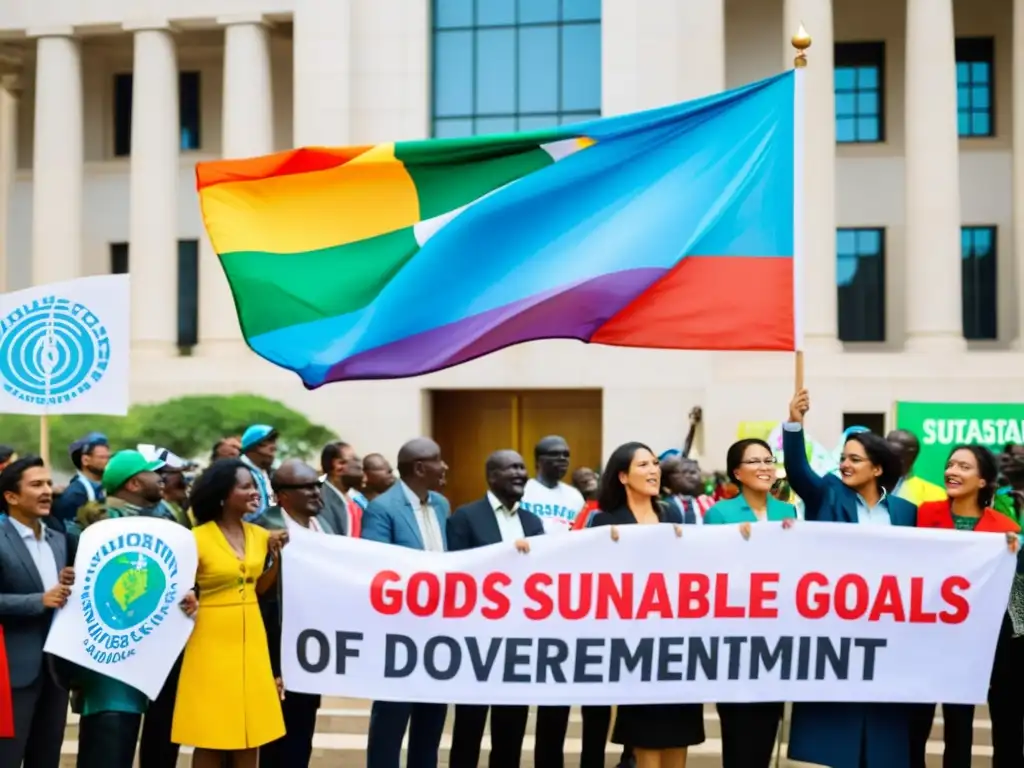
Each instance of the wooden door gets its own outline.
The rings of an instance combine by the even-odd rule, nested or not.
[[[537,390],[520,393],[520,451],[526,460],[531,476],[535,475],[534,456],[534,447],[539,440],[548,435],[559,435],[565,438],[570,448],[570,469],[565,481],[570,482],[571,474],[576,468],[586,466],[600,472],[601,466],[602,404],[602,394],[600,390]]]
[[[484,466],[488,455],[497,449],[510,448],[523,454],[532,477],[534,473],[534,445],[544,436],[555,434],[565,437],[571,448],[570,472],[580,466],[601,467],[602,398],[600,390],[450,390],[432,392],[432,432],[449,466],[448,481],[445,493],[454,508],[482,497],[487,490]]]

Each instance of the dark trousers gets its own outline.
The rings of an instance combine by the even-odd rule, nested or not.
[[[79,726],[77,768],[133,768],[142,715],[138,714],[118,712],[102,712],[82,717]]]
[[[534,762],[535,768],[564,768],[564,743],[567,731],[570,711],[570,707],[552,706],[539,706],[537,710],[537,716],[535,732],[535,747]]]
[[[972,764],[972,754],[974,706],[959,704],[942,704],[944,725],[943,732],[944,741],[943,768],[969,768]],[[936,705],[912,705],[910,716],[911,768],[925,768],[927,744],[932,729]]]
[[[500,706],[456,705],[455,710],[455,721],[448,764],[450,768],[478,768],[482,739],[489,710],[491,747],[488,763],[489,768],[519,768],[529,709],[527,706]]]
[[[139,748],[139,768],[176,768],[178,762],[179,746],[171,741],[171,735],[178,682],[183,658],[179,657],[169,674],[157,698],[149,704],[143,723]]]
[[[716,705],[720,720],[722,744],[722,768],[768,768],[772,760],[780,723],[784,712],[784,703],[762,702],[758,703],[720,703]]]
[[[582,716],[582,743],[580,763],[580,768],[604,768],[605,762],[605,752],[611,725],[611,706],[583,706],[581,710]]]
[[[311,759],[313,739],[316,727],[317,713],[321,703],[320,695],[286,692],[285,697],[281,704],[286,731],[283,737],[260,748],[259,757],[259,768],[307,768]]]
[[[399,768],[403,738],[408,727],[409,733],[407,768],[437,768],[439,747],[447,713],[447,704],[434,704],[375,701],[372,706],[369,729],[366,768]]]
[[[992,725],[993,768],[1024,768],[1024,688],[1024,638],[1014,638],[1010,620],[1007,614],[1004,618],[997,644],[989,693],[989,706]]]
[[[0,768],[59,768],[68,704],[68,692],[57,685],[48,672],[44,663],[38,678],[30,686],[12,689],[15,735],[13,739],[0,739]]]

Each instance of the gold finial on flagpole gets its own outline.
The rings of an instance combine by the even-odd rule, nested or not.
[[[797,32],[791,39],[792,47],[798,51],[797,55],[794,59],[794,67],[799,68],[806,67],[807,61],[806,50],[812,45],[812,39],[801,22]]]

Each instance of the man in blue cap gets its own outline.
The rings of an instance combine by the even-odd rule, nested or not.
[[[264,510],[276,504],[269,473],[273,466],[276,455],[278,434],[274,428],[268,425],[250,425],[244,432],[241,439],[242,461],[251,468],[260,496],[260,504],[258,509],[246,518],[250,523]]]
[[[102,477],[110,457],[109,442],[104,434],[93,432],[71,444],[69,451],[71,460],[77,471],[65,490],[53,503],[52,514],[54,520],[62,529],[74,521],[80,508],[87,503],[104,501],[105,495],[102,485]]]

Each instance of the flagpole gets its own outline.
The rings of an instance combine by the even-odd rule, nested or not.
[[[40,416],[39,454],[47,467],[50,467],[50,457],[49,434],[48,415],[45,413]]]
[[[794,98],[794,252],[794,332],[795,350],[794,367],[795,391],[804,389],[804,298],[805,226],[805,107],[805,69],[807,65],[806,51],[812,44],[811,38],[801,22],[797,32],[791,39],[791,44],[796,52],[793,63],[795,71]]]

